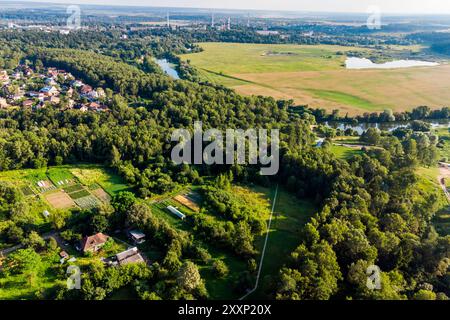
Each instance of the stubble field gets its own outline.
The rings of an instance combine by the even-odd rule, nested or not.
[[[378,69],[354,70],[345,70],[345,60],[347,55],[351,55],[351,51],[370,51],[370,49],[324,45],[316,46],[219,43],[202,43],[203,52],[181,56],[185,60],[190,60],[191,64],[197,67],[204,79],[230,87],[245,95],[265,95],[280,99],[293,99],[298,105],[308,105],[315,108],[324,108],[328,110],[339,109],[342,114],[348,113],[352,115],[385,110],[402,111],[409,110],[417,106],[426,105],[432,108],[439,108],[447,105],[450,99],[450,65],[445,64],[435,67],[419,67],[415,68],[382,70]],[[394,50],[410,50],[409,46]]]

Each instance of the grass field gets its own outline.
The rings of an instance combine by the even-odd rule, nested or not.
[[[261,275],[260,288],[249,298],[267,298],[265,290],[282,265],[286,263],[290,253],[300,244],[299,232],[316,210],[314,206],[307,201],[300,200],[281,189],[279,189],[277,202],[275,208],[271,228]],[[222,279],[218,279],[211,270],[212,261],[206,266],[200,266],[201,272],[206,281],[207,288],[212,298],[231,299],[239,298],[231,289],[239,274],[247,269],[245,263],[226,250],[218,248],[212,243],[206,243],[197,237],[195,230],[191,229],[189,222],[180,220],[165,209],[168,205],[178,206],[179,210],[188,216],[193,211],[173,199],[151,204],[153,214],[167,221],[173,226],[190,234],[198,241],[202,242],[211,254],[214,260],[221,259],[226,263],[230,270],[230,275]],[[263,220],[269,221],[271,207],[275,192],[275,188],[233,186],[233,192],[250,206],[266,207]],[[264,244],[265,233],[261,237],[257,237],[255,245],[260,254]],[[206,212],[207,219],[213,219],[217,221],[225,221],[221,217],[212,212]],[[258,264],[260,260],[259,254],[256,260]]]
[[[439,139],[443,141],[443,148],[439,149],[441,159],[446,159],[446,161],[450,161],[450,129],[448,128],[439,128],[436,132],[439,137]]]
[[[29,220],[31,224],[40,225],[46,222],[42,215],[43,210],[61,209],[65,210],[75,207],[75,204],[84,209],[91,208],[103,202],[107,202],[117,193],[121,191],[130,189],[119,176],[114,174],[105,168],[99,165],[83,164],[77,165],[67,165],[36,169],[29,169],[15,170],[0,172],[0,182],[8,183],[18,187],[26,198],[26,202],[30,209],[30,215]],[[41,181],[46,181],[49,187],[44,188],[37,185]]]
[[[437,190],[438,196],[436,203],[439,209],[436,215],[433,220],[434,225],[437,231],[443,236],[450,235],[450,205],[449,205],[438,181],[439,169],[437,168],[419,168],[416,172],[418,176],[422,178],[418,184],[418,188],[423,192],[429,194],[433,190]]]
[[[356,155],[365,153],[361,150],[345,146],[333,145],[330,147],[330,151],[338,158],[346,160],[351,158]]]
[[[123,180],[119,176],[112,173],[107,170],[102,166],[90,165],[86,165],[82,166],[78,166],[70,170],[73,175],[84,185],[88,187],[94,187],[92,189],[98,189],[97,185],[101,186],[108,194],[112,196],[116,194],[121,191],[129,190],[129,186],[123,183]]]
[[[271,228],[266,249],[265,256],[260,278],[260,284],[258,288],[249,298],[254,299],[262,299],[266,298],[265,292],[272,280],[276,277],[278,272],[284,264],[288,261],[290,254],[300,243],[300,232],[303,227],[315,212],[316,208],[308,201],[301,200],[280,188],[278,194],[272,220]],[[256,190],[270,196],[273,202],[274,190],[266,188],[258,187]],[[263,244],[263,239],[259,239],[259,247],[261,248]]]
[[[51,254],[43,253],[41,256],[43,263],[43,269],[41,274],[34,277],[32,282],[22,275],[9,275],[5,277],[0,276],[0,300],[15,300],[28,299],[45,298],[48,292],[54,290],[55,286],[59,284],[62,285],[66,282],[59,279],[55,270],[60,261]]]
[[[324,108],[329,110],[340,109],[342,114],[348,113],[352,115],[365,112],[381,111],[388,109],[403,111],[422,105],[433,107],[440,107],[447,104],[450,99],[450,66],[446,64],[430,68],[415,68],[388,70],[346,70],[344,66],[347,51],[369,51],[369,49],[322,45],[318,46],[220,43],[200,43],[203,52],[180,56],[185,60],[190,60],[192,65],[196,66],[204,79],[233,88],[240,93],[248,95],[264,95],[282,99],[292,99],[298,104]]]

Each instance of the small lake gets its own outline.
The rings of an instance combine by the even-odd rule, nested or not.
[[[178,72],[175,69],[175,65],[171,63],[165,59],[155,59],[156,62],[166,74],[172,78],[177,80],[180,79]]]
[[[429,67],[438,66],[439,63],[423,61],[415,60],[397,60],[379,64],[374,63],[370,60],[366,58],[351,57],[346,59],[345,63],[347,69],[393,69],[400,68],[423,67]]]
[[[373,123],[361,123],[354,125],[350,123],[334,122],[325,122],[324,125],[336,129],[340,129],[344,131],[349,128],[353,129],[355,131],[360,135],[368,129],[372,127],[377,128],[383,131],[393,131],[398,128],[404,128],[409,126],[410,122],[395,122]],[[427,122],[431,124],[432,128],[445,127],[450,127],[450,121],[446,120],[439,121],[439,120],[432,121],[428,120]]]

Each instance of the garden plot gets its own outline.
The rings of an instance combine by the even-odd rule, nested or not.
[[[80,191],[84,189],[82,185],[78,184],[73,184],[75,185],[68,186],[63,188],[64,191],[69,194],[75,192]]]
[[[89,196],[90,194],[87,190],[83,189],[82,190],[75,192],[69,194],[70,197],[75,200],[78,199]]]
[[[57,188],[50,180],[40,180],[36,182],[36,186],[41,193],[42,193],[54,190]]]
[[[61,187],[75,183],[74,182],[74,177],[71,173],[67,168],[55,167],[53,167],[48,169],[47,175],[50,180],[58,187]]]
[[[51,193],[44,196],[46,200],[50,203],[51,206],[57,209],[67,209],[71,208],[75,206],[75,203],[69,195],[61,191],[57,191],[52,193]]]
[[[96,196],[97,198],[106,203],[109,203],[111,199],[111,196],[107,193],[101,188],[99,188],[92,191],[92,194]]]
[[[88,195],[74,200],[75,203],[82,209],[91,209],[99,206],[102,203],[96,197],[92,195]]]
[[[196,212],[198,212],[200,209],[196,202],[192,201],[195,199],[193,199],[188,195],[178,195],[173,198],[173,199],[190,209]]]
[[[35,195],[35,194],[33,190],[30,186],[25,186],[21,188],[21,190],[25,197],[26,196],[30,196]]]

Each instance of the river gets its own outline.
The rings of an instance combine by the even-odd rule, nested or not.
[[[171,63],[165,59],[156,59],[155,61],[167,75],[176,80],[180,79],[178,72],[175,69],[175,65]]]
[[[433,62],[414,60],[398,60],[377,64],[366,58],[351,57],[346,59],[345,63],[347,69],[393,69],[400,68],[423,67],[428,67],[437,66],[440,64]]]
[[[339,122],[325,122],[324,124],[329,127],[336,129],[346,130],[346,129],[350,128],[357,132],[361,134],[369,128],[372,127],[377,128],[384,131],[392,131],[398,128],[403,128],[409,126],[410,122],[394,122],[372,123],[361,123],[355,124]],[[424,121],[430,123],[433,128],[442,127],[450,127],[450,120],[428,120]]]

